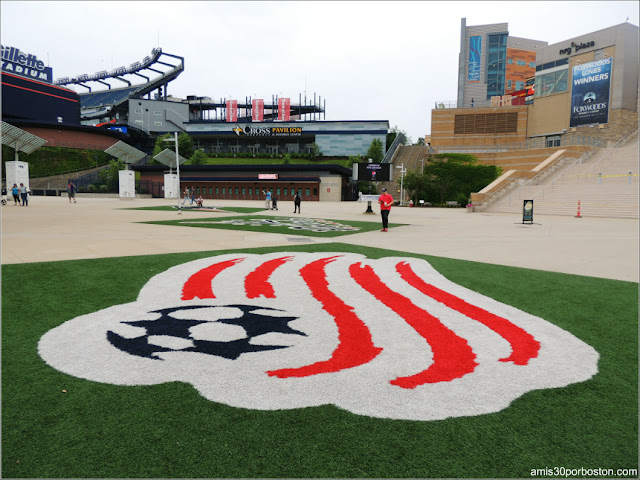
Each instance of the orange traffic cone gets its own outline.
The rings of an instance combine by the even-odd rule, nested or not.
[[[582,218],[584,217],[581,217],[580,208],[580,199],[578,202],[577,215],[576,214],[575,218]]]

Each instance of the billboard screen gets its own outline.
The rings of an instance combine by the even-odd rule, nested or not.
[[[471,36],[469,39],[469,52],[468,75],[468,82],[480,82],[481,57],[481,46],[482,36]]]
[[[391,174],[391,163],[354,163],[352,176],[354,180],[361,181],[392,181]]]
[[[572,70],[572,88],[570,122],[570,128],[583,125],[608,123],[609,102],[612,65],[612,58],[605,59],[574,66]]]

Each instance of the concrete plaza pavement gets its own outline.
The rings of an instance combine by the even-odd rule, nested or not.
[[[389,232],[374,231],[328,238],[269,233],[143,224],[143,221],[236,216],[232,213],[183,211],[180,217],[176,211],[135,210],[139,207],[178,205],[176,200],[142,198],[128,200],[77,195],[77,203],[71,205],[66,197],[30,197],[28,207],[14,206],[13,201],[2,207],[1,263],[8,264],[169,253],[207,251],[336,242],[488,263],[596,277],[638,282],[639,248],[638,219],[581,218],[534,214],[534,224],[522,224],[522,215],[470,212],[463,208],[422,208],[394,207],[391,212]],[[378,205],[373,205],[374,214],[366,214],[366,202],[302,202],[302,213],[298,217],[380,222]],[[228,207],[235,206],[264,208],[263,201],[206,200],[205,207]],[[276,217],[293,217],[293,202],[279,202],[279,210],[258,212]]]

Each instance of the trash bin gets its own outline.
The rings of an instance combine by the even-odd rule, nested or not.
[[[466,211],[469,213],[475,212],[475,205],[471,204],[468,204],[466,207]]]

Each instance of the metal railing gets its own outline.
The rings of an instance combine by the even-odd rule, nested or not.
[[[406,140],[404,134],[398,133],[392,144],[387,151],[381,163],[391,163],[394,156],[396,152],[398,147],[405,144]]]
[[[571,146],[588,146],[593,147],[601,141],[596,137],[577,135],[571,135],[569,136],[563,136],[559,139],[548,141],[545,137],[531,138],[524,141],[511,143],[488,145],[469,145],[437,146],[436,149],[439,153],[482,153],[503,152],[550,148],[559,148]]]
[[[586,152],[565,168],[549,182],[532,195],[532,199],[542,194],[549,188],[553,188],[556,182],[565,176],[569,170],[577,165],[581,165],[587,161],[593,154],[595,150],[599,145],[594,145],[590,150]],[[601,161],[610,157],[614,148],[618,148],[625,143],[630,138],[638,133],[638,129],[636,128],[626,134],[613,145],[608,147],[603,153],[600,158],[586,169],[583,174],[594,169]],[[541,176],[547,172],[543,171],[526,182],[518,189],[509,195],[508,199],[512,198],[525,188],[534,184],[538,181]],[[486,208],[486,202],[492,195],[483,200],[483,212]],[[499,211],[500,205],[505,201],[501,201],[497,206]]]

